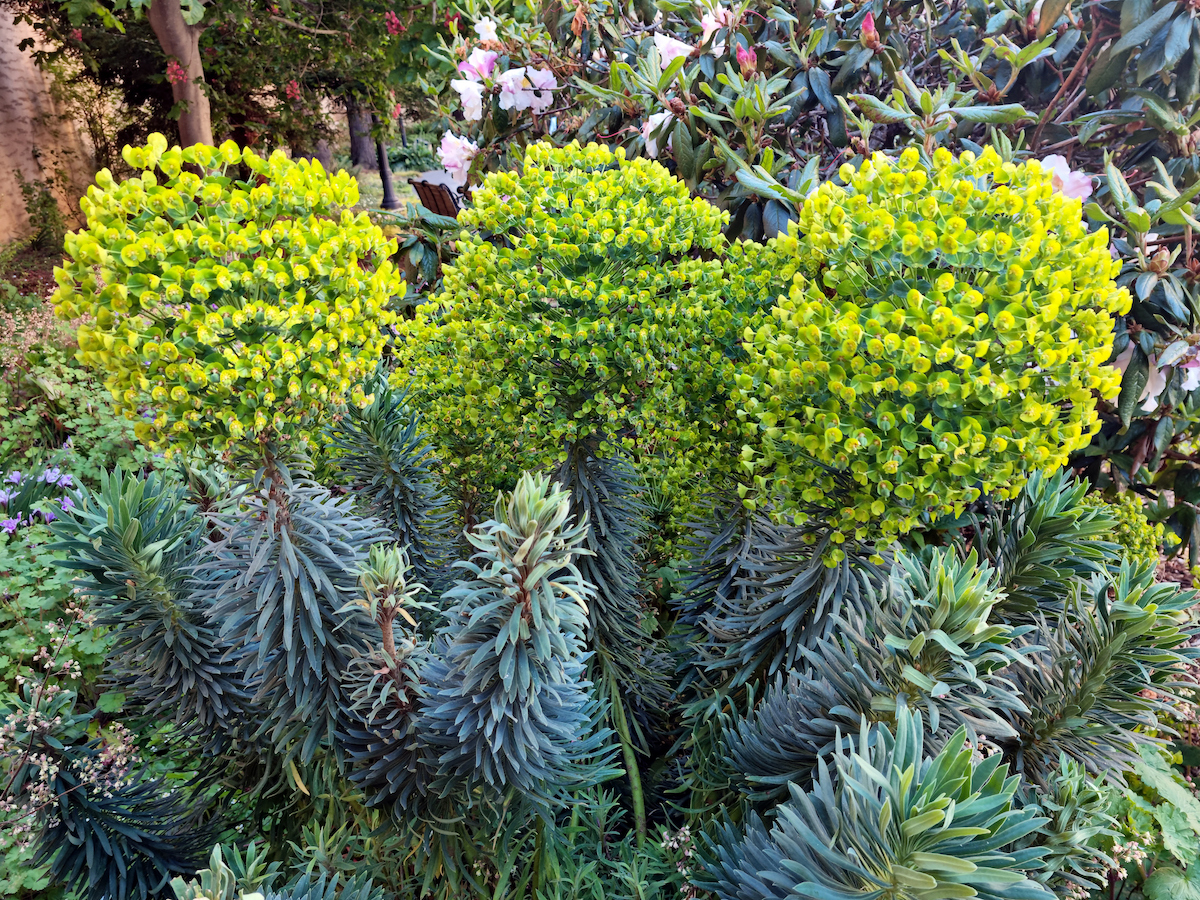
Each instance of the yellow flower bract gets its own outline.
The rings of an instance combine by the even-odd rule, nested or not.
[[[968,152],[956,159],[941,149],[928,169],[913,149],[892,160],[878,154],[857,169],[842,166],[843,186],[825,182],[804,204],[796,228],[762,246],[755,266],[778,299],[743,335],[749,358],[736,379],[733,399],[746,449],[742,460],[763,493],[783,494],[787,511],[802,518],[813,504],[835,507],[826,516],[841,538],[888,542],[928,517],[959,513],[982,493],[1015,494],[1032,470],[1058,468],[1099,429],[1095,396],[1115,397],[1120,375],[1103,363],[1110,357],[1113,315],[1128,312],[1131,298],[1111,280],[1117,271],[1104,229],[1089,234],[1081,219],[1081,203],[1054,192],[1050,175],[1036,162],[1005,164],[990,147],[978,159]]]
[[[80,203],[88,225],[66,239],[67,260],[56,272],[55,310],[65,319],[87,317],[78,334],[79,360],[101,372],[115,402],[131,418],[141,419],[146,403],[153,412],[137,425],[139,436],[155,447],[188,447],[200,442],[219,450],[232,441],[300,435],[315,426],[320,412],[348,399],[364,404],[359,381],[375,367],[395,317],[386,304],[405,288],[390,258],[396,247],[365,214],[348,211],[358,200],[357,182],[343,171],[331,176],[316,162],[290,160],[279,151],[264,159],[229,142],[219,147],[168,148],[162,135],[152,135],[146,147],[124,149],[125,160],[142,174],[118,183],[103,169]],[[228,169],[239,162],[251,171],[251,181],[238,181]]]
[[[521,170],[489,174],[474,194],[474,206],[462,214],[457,259],[444,270],[443,291],[417,310],[415,320],[402,323],[401,376],[424,402],[425,421],[439,445],[475,454],[471,476],[497,480],[554,462],[568,443],[597,437],[638,450],[687,450],[715,431],[702,421],[726,377],[727,350],[738,338],[722,299],[722,228],[727,215],[704,200],[691,198],[685,185],[656,163],[594,145],[557,148],[539,143],[528,148]]]

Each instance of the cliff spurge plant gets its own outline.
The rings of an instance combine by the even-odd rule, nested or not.
[[[436,442],[473,429],[486,441],[485,456],[498,456],[508,467],[535,468],[561,459],[566,445],[599,435],[613,443],[643,444],[643,436],[687,446],[700,439],[689,402],[708,399],[720,378],[724,347],[736,338],[721,300],[720,264],[699,258],[698,251],[721,251],[726,215],[702,199],[690,198],[685,184],[648,159],[630,160],[599,145],[529,146],[520,171],[490,174],[474,195],[474,206],[462,214],[457,261],[444,270],[444,291],[419,308],[413,322],[401,325],[414,395],[429,398],[428,423]]]
[[[155,133],[144,148],[125,148],[124,159],[141,174],[118,183],[105,168],[81,201],[87,228],[66,237],[67,261],[56,272],[55,310],[63,319],[87,318],[78,335],[80,361],[102,372],[105,385],[128,418],[139,418],[148,397],[154,416],[138,424],[138,436],[157,446],[208,444],[219,450],[232,441],[295,436],[315,426],[324,411],[349,399],[363,406],[360,379],[375,367],[393,316],[386,303],[404,287],[389,257],[396,247],[364,214],[349,212],[358,200],[357,182],[344,172],[329,176],[316,162],[290,160],[280,151],[265,159],[228,141],[218,149],[201,145],[180,150]],[[242,164],[251,171],[250,181],[235,180],[230,168]]]
[[[439,565],[447,547],[441,545],[449,535],[448,517],[441,513],[445,501],[433,479],[432,470],[436,462],[421,426],[421,419],[404,393],[389,387],[385,370],[380,368],[363,388],[372,398],[362,409],[351,403],[329,431],[333,446],[338,453],[334,465],[349,480],[362,508],[379,519],[397,535],[418,578],[428,578]]]
[[[765,490],[767,477],[786,495],[785,511],[835,495],[840,507],[830,519],[840,538],[891,540],[928,516],[956,513],[983,494],[1015,495],[1032,470],[1058,468],[1098,430],[1095,396],[1114,397],[1119,375],[1104,364],[1110,356],[1113,314],[1127,312],[1130,296],[1111,281],[1120,268],[1110,257],[1105,229],[1088,234],[1078,202],[1054,191],[1050,174],[1035,161],[1014,166],[988,147],[980,157],[937,150],[931,167],[922,166],[917,149],[910,148],[893,161],[878,153],[856,170],[845,164],[839,174],[845,187],[827,181],[803,206],[797,227],[767,244],[759,264],[779,276],[780,294],[768,317],[743,335],[749,359],[737,376],[734,400],[745,434],[744,458]],[[836,491],[836,472],[850,472],[856,485],[844,496]]]
[[[439,772],[453,783],[466,779],[501,790],[512,789],[539,805],[598,779],[607,731],[594,727],[602,711],[585,676],[587,605],[592,589],[580,577],[574,563],[589,525],[586,520],[570,522],[570,495],[545,479],[523,475],[512,494],[498,497],[493,518],[467,535],[477,552],[471,559],[457,564],[467,577],[444,595],[452,603],[441,638],[446,647],[429,671],[428,679],[435,687],[420,727],[436,749]]]
[[[744,900],[789,900],[803,898],[906,900],[945,898],[992,900],[1052,900],[1054,894],[1029,877],[1042,867],[1042,848],[1014,849],[1011,845],[1043,824],[1034,807],[1019,808],[1013,801],[1021,778],[1009,775],[998,754],[976,761],[961,728],[935,757],[922,754],[925,741],[920,714],[899,708],[894,730],[881,726],[873,733],[864,722],[858,740],[840,740],[831,767],[823,762],[811,791],[791,786],[791,799],[778,807],[770,830],[756,814],[750,817],[743,837],[730,823],[718,831],[719,845],[708,850],[707,875],[696,880],[722,897]]]

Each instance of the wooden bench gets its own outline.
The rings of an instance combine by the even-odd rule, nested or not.
[[[435,214],[455,218],[464,207],[462,188],[444,171],[429,171],[409,179],[409,183],[413,188],[421,205]]]

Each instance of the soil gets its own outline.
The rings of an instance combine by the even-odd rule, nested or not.
[[[16,254],[4,271],[0,273],[0,279],[12,283],[23,294],[47,297],[55,290],[54,268],[60,264],[62,259],[61,251],[35,248],[27,248]]]
[[[1157,577],[1160,582],[1168,582],[1175,583],[1188,588],[1192,587],[1194,577],[1188,568],[1186,556],[1176,556],[1169,558],[1163,558],[1159,564]]]

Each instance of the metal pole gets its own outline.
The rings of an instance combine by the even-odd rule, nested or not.
[[[381,208],[385,210],[396,209],[401,205],[395,194],[392,180],[392,176],[388,159],[386,145],[380,140],[376,140],[376,151],[383,191],[383,196]],[[373,114],[373,118],[377,123],[377,119]]]

